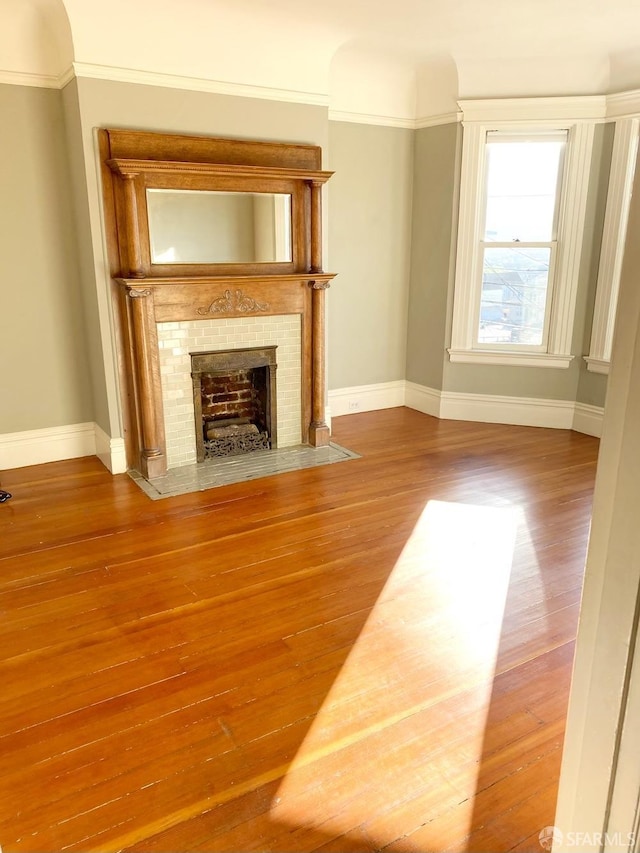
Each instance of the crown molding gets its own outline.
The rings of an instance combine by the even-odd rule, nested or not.
[[[603,95],[587,96],[508,98],[459,100],[458,104],[463,114],[463,121],[507,121],[582,120],[604,120],[607,110],[607,96]]]
[[[390,116],[333,110],[329,109],[328,120],[355,123],[411,129],[415,130],[460,122],[462,118],[462,112],[454,112],[416,119],[391,117]]]
[[[0,83],[42,88],[60,89],[59,78],[54,75],[35,74],[15,71],[0,70]]]
[[[205,79],[199,78],[87,63],[73,62],[73,70],[76,77],[97,79],[195,91],[226,95],[328,107],[328,95],[320,93],[313,93]]]
[[[415,129],[420,129],[461,122],[463,116],[462,112],[458,111],[427,117],[422,117],[417,119],[414,123]]]
[[[409,129],[415,129],[416,124],[414,119],[372,114],[342,111],[329,109],[328,116],[330,121],[354,123]]]
[[[631,118],[640,116],[640,90],[632,90],[630,91],[612,94],[606,96],[607,102],[607,107],[606,114],[607,118]]]
[[[73,65],[72,63],[68,68],[59,75],[57,79],[58,81],[58,87],[62,89],[70,82],[76,77]]]
[[[640,89],[603,95],[466,99],[458,101],[459,111],[415,118],[400,117],[329,109],[328,120],[411,129],[420,129],[464,121],[495,121],[584,120],[598,121],[640,116]],[[329,108],[330,97],[327,93],[307,92],[244,84],[80,62],[74,62],[60,75],[31,73],[0,69],[0,83],[40,88],[63,89],[73,78],[90,78],[251,98],[303,104]]]

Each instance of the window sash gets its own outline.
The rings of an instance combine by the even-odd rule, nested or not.
[[[537,352],[544,352],[548,351],[550,320],[553,300],[555,261],[559,236],[558,232],[568,131],[542,129],[538,132],[529,129],[520,131],[486,131],[483,156],[484,163],[483,186],[481,201],[481,215],[478,222],[479,230],[478,256],[476,262],[476,279],[474,285],[474,313],[475,321],[472,345],[474,349],[485,350],[489,349]],[[556,184],[554,208],[550,241],[484,241],[488,205],[489,177],[489,144],[509,144],[527,142],[563,142],[559,157]],[[484,254],[486,248],[550,248],[550,253],[545,302],[544,322],[542,332],[542,340],[540,344],[525,344],[517,342],[492,343],[480,342],[479,337],[484,271]]]
[[[497,118],[491,113],[491,104],[485,107],[486,119],[481,119],[481,111],[469,111],[474,117],[462,120],[464,125],[455,271],[451,336],[447,349],[451,363],[497,364],[566,369],[575,357],[571,352],[582,249],[581,241],[586,217],[591,158],[597,121],[572,114],[565,120],[559,120],[556,114],[547,116],[546,106],[537,112],[526,99],[516,101]],[[559,216],[562,238],[555,254],[553,297],[546,352],[527,352],[520,347],[491,351],[473,346],[477,319],[476,304],[480,225],[484,179],[484,149],[488,132],[496,130],[521,133],[523,125],[523,105],[528,108],[530,119],[525,126],[530,129],[566,130],[568,134],[563,172],[562,193]],[[507,115],[509,111],[514,115],[510,120]]]
[[[474,315],[476,319],[473,340],[473,349],[488,350],[527,352],[547,352],[549,344],[550,325],[554,290],[555,274],[555,267],[558,245],[558,241],[540,242],[496,242],[480,241],[478,245],[478,253],[476,266],[477,272],[477,279],[474,291]],[[486,249],[495,249],[497,248],[525,249],[530,248],[546,248],[550,249],[545,302],[544,317],[542,331],[542,339],[540,344],[528,344],[510,341],[501,343],[495,342],[484,342],[479,340],[484,271],[484,254]]]
[[[512,130],[508,131],[504,130],[488,130],[486,133],[486,141],[493,143],[532,142],[561,142],[566,143],[568,136],[568,131],[564,129],[551,130],[547,129],[524,129],[520,131]]]
[[[489,203],[489,163],[490,151],[489,144],[540,141],[563,142],[559,155],[558,168],[556,178],[555,197],[550,239],[558,241],[558,234],[561,196],[564,179],[564,169],[567,145],[567,134],[555,134],[554,136],[542,135],[537,139],[524,134],[519,137],[508,134],[494,135],[489,131],[486,138],[484,148],[484,175],[483,192],[481,202],[482,208],[481,213],[479,238],[482,239],[486,232],[486,225]]]

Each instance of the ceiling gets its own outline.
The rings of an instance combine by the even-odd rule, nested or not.
[[[328,103],[331,109],[411,118],[455,110],[457,98],[597,94],[640,88],[640,2],[632,0],[468,0],[220,0],[63,0],[0,0],[0,72],[58,78],[75,62],[79,68],[130,70],[299,93],[311,102]]]

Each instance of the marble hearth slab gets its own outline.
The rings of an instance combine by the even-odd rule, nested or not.
[[[287,472],[359,458],[359,455],[336,444],[332,443],[328,446],[316,448],[304,445],[267,451],[258,451],[248,454],[206,461],[199,464],[192,464],[170,469],[165,476],[149,480],[143,478],[138,472],[130,472],[130,476],[149,497],[155,500],[203,490]]]

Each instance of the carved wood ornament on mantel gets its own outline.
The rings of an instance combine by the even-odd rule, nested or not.
[[[302,442],[321,447],[329,443],[330,433],[325,420],[325,292],[335,274],[322,272],[321,188],[333,173],[321,170],[321,149],[317,146],[184,136],[125,130],[101,129],[99,136],[112,293],[119,318],[118,340],[128,465],[150,479],[164,475],[167,465],[156,323],[216,318],[292,314],[301,316],[302,346]],[[227,254],[211,256],[195,244],[199,231],[218,222],[223,233],[215,236]],[[188,199],[198,207],[190,220],[175,207]],[[219,213],[223,202],[230,213]]]
[[[198,308],[197,313],[201,315],[216,314],[220,315],[251,314],[258,312],[266,312],[270,309],[268,303],[261,304],[254,299],[246,295],[239,289],[232,291],[227,289],[222,297],[218,297],[208,307]]]

